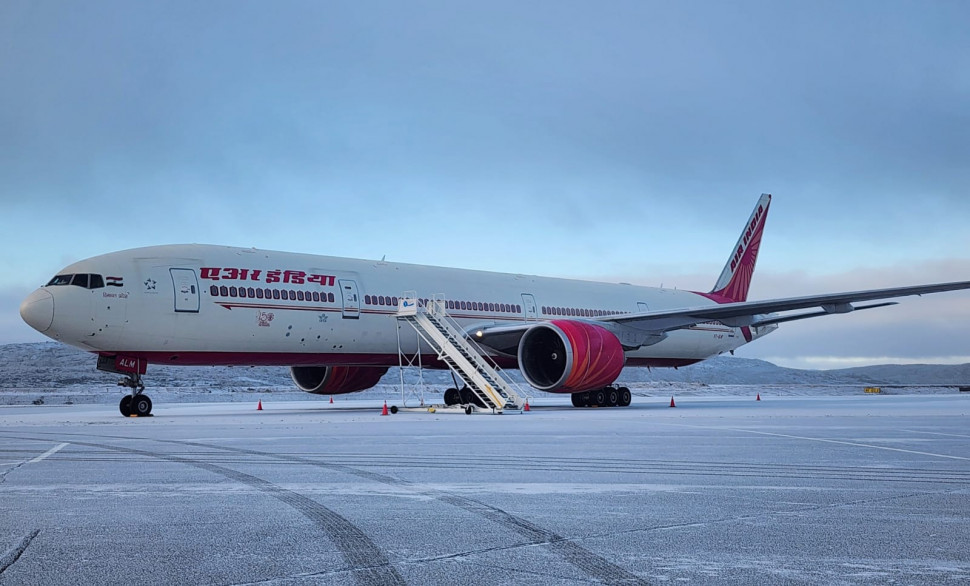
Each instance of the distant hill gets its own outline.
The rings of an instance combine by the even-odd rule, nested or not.
[[[728,356],[721,356],[695,365],[678,369],[627,368],[621,375],[620,382],[629,383],[670,382],[705,384],[756,385],[970,385],[970,364],[956,365],[885,365],[833,370],[805,370],[780,367],[766,361]],[[0,388],[18,389],[113,385],[120,376],[95,370],[95,357],[82,351],[53,342],[1,345],[0,350]],[[259,387],[292,386],[288,369],[281,367],[192,367],[150,366],[147,380],[151,387],[192,387],[196,386]],[[423,379],[434,384],[450,384],[450,372],[426,371]],[[388,384],[396,384],[399,379],[398,369],[391,369],[382,381]],[[417,378],[416,372],[406,371],[406,380]]]

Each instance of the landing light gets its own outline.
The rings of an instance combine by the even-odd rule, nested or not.
[[[483,336],[483,331],[479,330],[475,332],[475,336],[479,338],[482,338]]]

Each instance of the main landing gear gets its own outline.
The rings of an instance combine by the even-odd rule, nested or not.
[[[142,382],[140,374],[128,374],[124,379],[118,382],[119,386],[127,387],[132,389],[130,394],[123,397],[120,402],[119,407],[121,414],[126,417],[135,416],[143,417],[151,415],[152,405],[151,399],[146,395],[142,394],[145,388]]]
[[[486,407],[479,397],[472,392],[468,387],[463,387],[459,390],[453,387],[447,389],[444,393],[444,401],[447,406],[462,405],[474,405],[484,409]]]
[[[578,407],[616,407],[614,406],[626,407],[630,405],[632,400],[632,396],[630,390],[626,387],[618,387],[609,386],[602,389],[570,394],[573,406]]]

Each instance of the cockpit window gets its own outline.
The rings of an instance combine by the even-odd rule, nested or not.
[[[96,289],[105,287],[103,276],[98,274],[62,274],[54,277],[46,286],[50,287],[55,286],[73,285],[89,289]]]
[[[69,285],[73,277],[73,274],[67,274],[63,275],[58,275],[53,278],[46,286],[56,286]]]
[[[71,282],[71,284],[75,286],[79,286],[84,288],[88,288],[89,278],[89,274],[75,274]]]

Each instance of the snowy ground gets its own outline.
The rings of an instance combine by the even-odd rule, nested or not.
[[[802,396],[762,387],[760,403],[750,394],[677,393],[677,409],[669,408],[668,387],[623,409],[572,409],[562,397],[535,397],[531,413],[475,416],[406,412],[380,417],[381,396],[283,403],[279,394],[262,395],[264,411],[255,411],[255,402],[178,404],[156,392],[155,418],[123,419],[114,404],[0,406],[0,581],[4,584],[311,584],[668,584],[960,584],[970,580],[970,433],[966,432],[970,393],[895,395]]]
[[[766,397],[824,396],[846,396],[863,394],[865,387],[858,385],[716,385],[675,382],[658,382],[654,383],[631,383],[629,387],[635,397],[707,397],[722,396],[755,397],[760,394]],[[155,404],[178,403],[285,401],[301,401],[329,403],[330,397],[303,393],[291,385],[281,386],[251,386],[231,387],[203,386],[151,387],[145,391]],[[118,386],[73,385],[59,388],[0,389],[0,405],[40,405],[117,404],[128,391]],[[335,405],[364,400],[386,400],[390,403],[413,405],[440,403],[443,399],[444,384],[420,386],[405,385],[403,392],[400,385],[382,384],[364,392],[334,396]],[[883,395],[939,394],[950,395],[961,394],[957,386],[896,385],[880,387]],[[521,388],[534,399],[557,397],[525,386]]]

